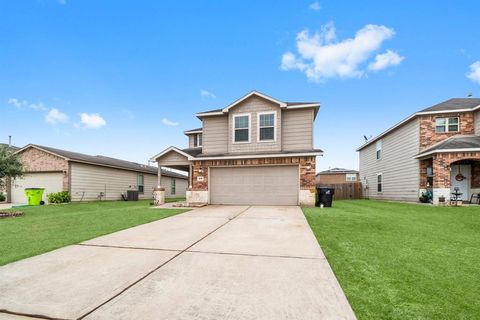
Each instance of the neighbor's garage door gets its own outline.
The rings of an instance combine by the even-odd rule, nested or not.
[[[51,172],[47,173],[31,173],[25,174],[22,178],[14,180],[12,184],[12,203],[27,203],[27,199],[24,192],[24,188],[45,188],[43,199],[46,202],[46,194],[63,191],[63,173],[59,172]]]
[[[218,167],[210,168],[210,202],[213,204],[233,204],[256,205],[297,205],[298,201],[298,166],[267,166],[263,167],[229,167],[231,168]]]

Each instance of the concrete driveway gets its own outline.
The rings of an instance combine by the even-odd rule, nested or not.
[[[0,319],[22,319],[26,316],[65,319],[356,319],[351,308],[299,207],[225,206],[210,206],[132,228],[0,267]]]

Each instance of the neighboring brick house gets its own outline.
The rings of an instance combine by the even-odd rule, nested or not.
[[[360,177],[369,198],[417,201],[420,195],[430,189],[433,194],[433,202],[437,204],[440,197],[444,197],[448,202],[452,197],[452,193],[461,192],[460,198],[464,201],[469,201],[472,195],[480,192],[480,99],[472,98],[460,98],[448,100],[420,111],[409,117],[375,138],[370,140],[358,149],[360,158]]]
[[[98,155],[94,156],[43,146],[30,144],[16,151],[20,157],[25,171],[23,177],[12,181],[10,185],[11,193],[9,200],[14,203],[26,203],[27,200],[23,189],[31,187],[45,188],[43,201],[47,202],[46,195],[53,192],[69,191],[73,201],[112,200],[120,200],[127,190],[138,190],[140,199],[151,199],[154,188],[157,184],[158,168],[123,160]],[[166,189],[166,197],[185,197],[188,179],[186,175],[162,169],[162,173],[168,180],[169,185]]]
[[[316,178],[316,184],[318,185],[339,184],[350,183],[359,181],[359,172],[355,170],[346,169],[342,168],[334,168],[317,173]]]
[[[152,161],[157,161],[160,166],[190,171],[189,188],[187,192],[187,202],[191,203],[279,205],[314,205],[315,169],[316,157],[323,154],[321,150],[314,148],[313,138],[314,122],[320,107],[319,103],[301,102],[284,102],[255,91],[253,91],[224,108],[199,113],[195,114],[202,122],[203,127],[183,132],[189,137],[189,147],[185,149],[170,147],[151,158]],[[162,186],[166,186],[160,176]]]

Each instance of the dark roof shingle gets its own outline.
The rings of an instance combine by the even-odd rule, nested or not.
[[[158,174],[158,168],[156,167],[138,163],[105,156],[99,155],[94,156],[60,149],[38,145],[31,145],[66,158],[74,162],[76,161],[88,163],[101,166],[114,167],[127,170],[154,174]],[[162,169],[162,175],[175,177],[182,178],[187,178],[184,175],[174,172]]]
[[[474,148],[480,148],[480,136],[472,135],[458,135],[449,138],[440,142],[425,150],[419,153],[419,156],[426,154],[435,153],[433,152],[444,150],[469,149]]]
[[[453,111],[465,109],[472,109],[480,105],[480,98],[453,98],[437,104],[422,110],[420,112],[446,111]]]

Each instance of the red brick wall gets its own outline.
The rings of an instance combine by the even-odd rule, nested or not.
[[[208,191],[208,168],[218,166],[248,166],[271,165],[275,165],[294,164],[299,165],[300,175],[300,189],[305,190],[309,190],[315,187],[315,157],[285,157],[281,158],[268,158],[246,159],[224,160],[211,160],[193,161],[193,182],[191,190],[196,191]],[[203,176],[203,181],[198,181],[197,177]]]
[[[454,135],[463,134],[475,134],[474,117],[474,112],[466,112],[464,113],[456,113],[442,114],[424,115],[420,116],[420,150],[423,150],[433,145]],[[460,126],[460,132],[446,133],[436,133],[435,128],[436,118],[447,117],[456,117],[459,116]]]
[[[68,192],[69,188],[69,168],[68,161],[64,159],[46,152],[31,147],[23,151],[20,155],[21,159],[25,172],[51,172],[55,171],[57,172],[61,171],[64,172],[63,183],[63,190]]]
[[[450,188],[451,184],[450,177],[450,165],[454,162],[462,160],[473,160],[480,161],[480,152],[457,152],[455,153],[440,153],[433,156],[434,188]],[[474,162],[472,166],[472,187],[476,187],[480,186],[480,175],[475,176],[480,170],[478,163]]]

